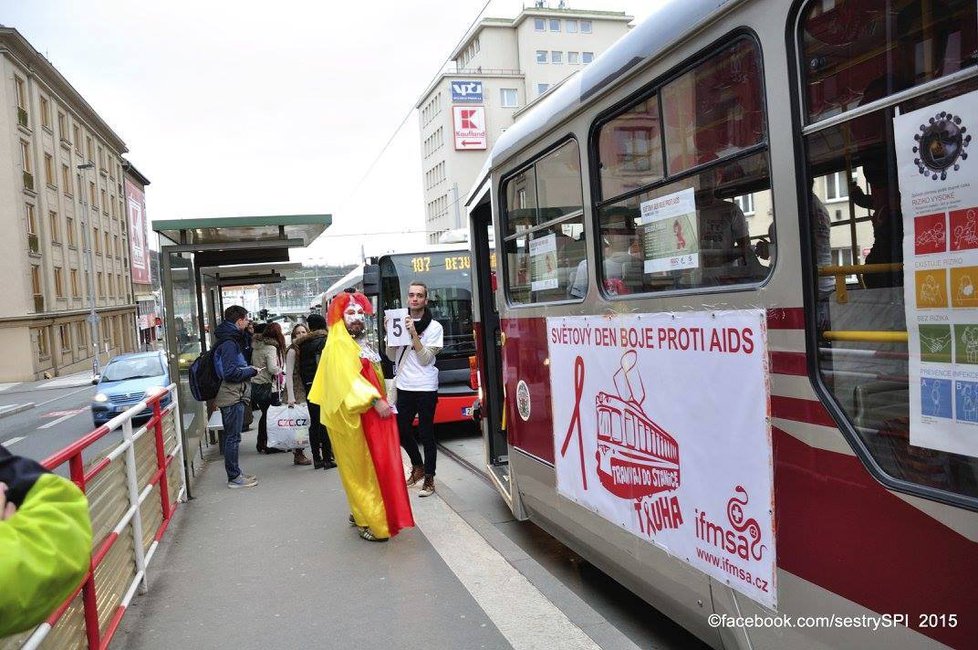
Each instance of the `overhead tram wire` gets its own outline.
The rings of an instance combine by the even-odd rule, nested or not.
[[[379,162],[403,127],[414,113],[416,104],[412,103],[404,117],[386,142],[382,149],[373,160],[366,171],[340,206],[341,212],[359,190]],[[451,51],[455,50],[469,35],[472,29],[479,21],[492,0],[486,0],[475,17],[463,33],[462,37],[456,42]],[[446,58],[439,67],[439,71],[434,74],[426,87],[431,85],[442,73],[446,65],[450,62],[450,58]],[[327,230],[326,236],[331,235]]]

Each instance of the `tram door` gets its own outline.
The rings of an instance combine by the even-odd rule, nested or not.
[[[511,498],[506,432],[503,420],[501,336],[500,324],[495,292],[496,284],[496,266],[490,240],[493,229],[490,195],[487,191],[470,213],[471,242],[474,260],[475,314],[481,330],[479,355],[483,361],[481,369],[482,403],[482,418],[480,423],[485,444],[487,466],[495,483],[507,499]]]

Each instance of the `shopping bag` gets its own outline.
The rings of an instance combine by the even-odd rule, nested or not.
[[[267,413],[267,447],[288,450],[303,448],[309,444],[309,428],[310,418],[307,404],[297,404],[293,407],[284,406],[269,406]]]

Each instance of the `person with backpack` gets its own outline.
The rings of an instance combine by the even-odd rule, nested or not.
[[[291,407],[298,402],[306,401],[327,339],[327,326],[325,318],[318,314],[310,314],[306,319],[309,330],[307,334],[298,337],[294,337],[286,356],[286,387],[288,400],[287,404]],[[308,400],[310,420],[309,435],[312,459],[314,469],[330,469],[336,467],[328,431],[321,421],[319,404]]]
[[[258,374],[259,369],[247,363],[243,354],[246,344],[244,332],[249,323],[248,311],[240,305],[232,305],[225,310],[223,322],[217,327],[215,334],[217,342],[213,355],[214,370],[222,382],[215,398],[215,404],[221,411],[225,437],[224,457],[229,489],[257,486],[257,477],[243,473],[238,465],[239,448],[246,407],[250,409],[250,396],[251,378]]]

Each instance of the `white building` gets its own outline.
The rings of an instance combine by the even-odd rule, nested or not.
[[[451,55],[452,63],[424,92],[416,107],[419,111],[427,241],[434,244],[442,232],[463,227],[464,199],[498,135],[517,119],[522,110],[555,85],[583,67],[628,31],[632,17],[624,13],[566,9],[526,8],[514,19],[486,18],[474,27]]]

